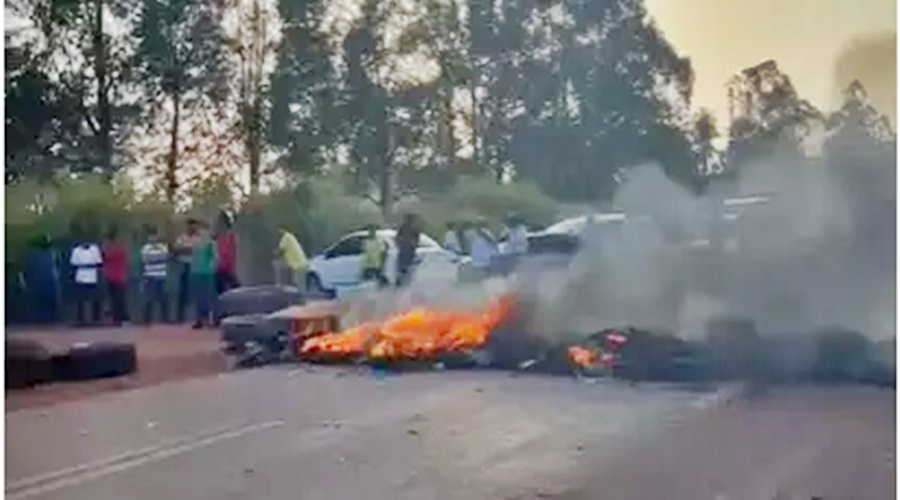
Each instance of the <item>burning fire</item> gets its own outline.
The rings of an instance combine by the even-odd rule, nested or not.
[[[605,331],[603,338],[603,345],[598,354],[597,350],[576,345],[568,347],[568,357],[574,364],[587,369],[597,366],[606,367],[610,367],[615,363],[618,353],[628,340],[627,336],[614,330]]]
[[[485,345],[492,330],[509,314],[514,301],[513,296],[505,295],[492,301],[485,309],[475,312],[462,312],[438,310],[422,307],[398,314],[381,321],[366,322],[343,331],[328,333],[304,340],[300,350],[301,356],[366,357],[383,360],[428,358],[438,354],[471,350]]]
[[[595,365],[597,361],[597,356],[594,351],[580,346],[570,346],[568,349],[569,358],[576,364],[584,368],[589,368]]]

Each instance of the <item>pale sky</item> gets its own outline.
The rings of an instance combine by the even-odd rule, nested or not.
[[[789,75],[800,95],[824,111],[833,109],[839,95],[835,74],[837,61],[856,40],[878,38],[880,43],[875,42],[845,58],[843,74],[850,68],[870,90],[870,94],[883,111],[890,109],[889,117],[895,116],[896,96],[896,43],[885,43],[886,37],[896,36],[896,0],[647,0],[648,10],[678,52],[691,58],[696,75],[694,107],[709,107],[714,111],[721,131],[727,120],[726,81],[738,71],[768,59],[774,59],[782,70]]]

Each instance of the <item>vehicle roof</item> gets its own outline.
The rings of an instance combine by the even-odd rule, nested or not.
[[[392,229],[376,229],[376,235],[383,238],[392,238],[396,237],[397,230]],[[339,239],[343,239],[349,237],[359,236],[368,234],[368,230],[358,230],[346,234]]]
[[[379,238],[392,240],[396,238],[397,230],[387,228],[389,229],[380,229],[376,230],[376,234]],[[341,237],[339,241],[349,237],[362,236],[368,234],[368,230],[358,230],[349,233]],[[437,241],[433,238],[425,233],[420,233],[420,239],[424,238],[428,243],[437,245]]]
[[[562,220],[550,226],[543,230],[533,234],[577,233],[581,231],[589,219],[594,223],[604,224],[609,223],[624,222],[626,219],[626,214],[618,212],[610,213],[598,213],[574,217]]]

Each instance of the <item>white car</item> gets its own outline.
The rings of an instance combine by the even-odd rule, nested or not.
[[[364,243],[368,236],[368,231],[363,230],[348,234],[310,261],[307,277],[307,287],[311,290],[337,291],[341,289],[360,286],[362,282],[363,252]],[[433,239],[425,234],[421,234],[417,251],[417,261],[415,272],[416,277],[427,276],[455,280],[461,260],[459,256],[443,248]],[[396,231],[391,229],[377,230],[377,235],[386,245],[387,253],[383,271],[388,283],[395,283],[397,275],[397,257],[398,253],[395,241]]]

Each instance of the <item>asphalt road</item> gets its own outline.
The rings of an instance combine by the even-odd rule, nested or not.
[[[856,389],[795,390],[746,401],[735,397],[730,387],[704,393],[657,386],[630,386],[613,382],[589,383],[572,379],[485,372],[436,372],[377,377],[370,372],[333,368],[274,367],[117,393],[40,409],[16,411],[6,415],[6,498],[119,500],[124,499],[333,499],[692,498],[749,498],[775,484],[802,490],[823,471],[836,482],[864,496],[822,498],[893,498],[894,392]],[[852,484],[863,479],[868,489]]]

